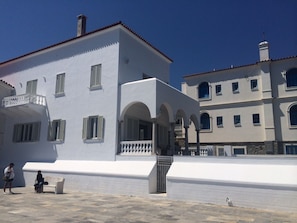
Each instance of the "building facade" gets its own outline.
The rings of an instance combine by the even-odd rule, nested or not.
[[[194,99],[199,100],[200,104],[200,151],[202,155],[210,155],[225,156],[245,154],[297,154],[297,57],[290,57],[281,59],[273,60],[269,58],[269,43],[265,41],[259,44],[259,49],[260,61],[254,64],[203,73],[184,76],[185,81],[182,85],[182,91]],[[195,132],[190,127],[190,142],[194,141]]]
[[[124,160],[136,160],[152,161],[148,168],[140,168],[144,164],[139,163],[123,174],[127,176],[135,176],[136,171],[140,177],[150,177],[155,170],[155,154],[172,155],[175,151],[175,136],[174,132],[176,117],[182,117],[185,127],[189,127],[190,119],[199,128],[197,113],[199,106],[198,102],[169,85],[169,70],[172,60],[150,44],[124,24],[120,22],[89,33],[85,32],[85,16],[78,16],[78,35],[74,38],[19,57],[0,64],[0,88],[2,105],[0,110],[1,134],[0,149],[1,165],[5,166],[8,162],[15,162],[23,178],[18,184],[23,186],[27,180],[25,175],[21,169],[28,172],[33,172],[39,169],[49,172],[73,175],[73,185],[81,186],[75,176],[78,171],[79,175],[92,174],[120,174],[121,162],[125,168]],[[94,161],[92,169],[84,169],[85,161]],[[139,174],[140,169],[145,172]]]

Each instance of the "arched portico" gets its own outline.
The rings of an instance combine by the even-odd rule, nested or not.
[[[192,114],[199,113],[199,103],[196,101],[186,96],[179,91],[156,79],[154,78],[122,85],[121,92],[121,101],[119,115],[119,127],[118,136],[119,146],[118,153],[130,155],[143,154],[149,155],[153,154],[164,155],[173,155],[175,152],[175,145],[177,132],[176,123],[180,117],[184,130],[181,131],[187,136],[187,129],[191,123],[195,123],[196,129],[198,129],[198,119]],[[188,136],[183,139],[187,142]],[[186,142],[186,147],[188,150],[188,146]],[[152,89],[157,89],[154,91],[150,90]]]

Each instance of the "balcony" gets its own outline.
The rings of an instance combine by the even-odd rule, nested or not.
[[[26,94],[22,94],[24,95],[18,95],[14,96],[6,97],[2,100],[2,107],[7,108],[21,105],[25,105],[32,104],[37,105],[46,106],[46,98],[45,96]]]

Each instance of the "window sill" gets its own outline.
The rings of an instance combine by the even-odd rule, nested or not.
[[[85,139],[83,140],[85,144],[86,143],[97,143],[103,140],[103,139],[94,138],[92,139]]]
[[[239,124],[234,124],[235,127],[241,127],[241,126],[240,122]]]
[[[89,91],[98,90],[102,89],[102,86],[101,85],[97,85],[95,86],[91,86],[89,89],[91,90]]]
[[[239,90],[235,90],[237,91],[233,91],[233,94],[239,94]]]
[[[55,97],[58,98],[56,97],[61,97],[65,96],[65,93],[63,92],[59,92],[61,93],[55,93]]]
[[[292,86],[294,87],[286,87],[285,90],[288,91],[296,91],[297,90],[297,86]]]
[[[254,126],[261,126],[261,124],[259,123],[253,123]]]

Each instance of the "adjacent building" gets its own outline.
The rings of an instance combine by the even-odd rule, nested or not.
[[[257,63],[208,72],[188,75],[184,77],[185,82],[182,85],[182,91],[189,96],[200,102],[200,155],[207,155],[228,156],[246,154],[297,154],[297,56],[273,60],[269,56],[269,45],[267,41],[264,41],[259,44],[259,53],[260,59]],[[195,142],[196,132],[190,126],[189,135],[190,144]]]

